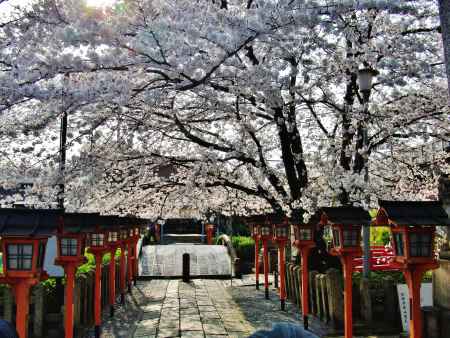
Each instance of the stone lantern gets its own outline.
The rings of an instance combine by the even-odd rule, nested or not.
[[[435,269],[439,266],[434,249],[435,245],[435,226],[449,226],[450,222],[447,215],[440,202],[428,201],[386,201],[380,200],[379,203],[380,208],[377,213],[376,222],[377,226],[389,226],[391,230],[391,234],[395,256],[393,265],[399,268],[403,272],[409,289],[410,305],[410,338],[423,338],[422,325],[422,315],[420,305],[420,290],[423,274],[427,271]]]
[[[285,279],[285,247],[289,240],[289,225],[287,217],[284,217],[280,215],[274,215],[271,219],[273,226],[273,240],[278,244],[279,264],[280,287],[280,296],[281,310],[284,311],[285,309],[286,292]]]
[[[322,208],[321,225],[330,225],[332,230],[333,242],[333,246],[331,253],[339,257],[343,266],[344,276],[344,322],[345,338],[353,338],[352,297],[352,288],[353,258],[361,256],[362,252],[361,245],[361,232],[362,226],[369,226],[371,221],[369,213],[365,210],[359,207],[327,207]]]
[[[301,280],[302,278],[301,289],[302,303],[301,301],[304,328],[308,330],[309,300],[309,275],[308,262],[310,250],[315,246],[315,230],[320,221],[320,213],[317,213],[310,217],[309,221],[305,223],[303,221],[303,212],[300,210],[295,210],[291,218],[291,221],[293,225],[295,238],[294,244],[299,251],[301,258]]]

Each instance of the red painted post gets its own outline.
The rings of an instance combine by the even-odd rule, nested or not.
[[[132,283],[133,271],[133,259],[132,240],[128,240],[127,245],[127,279],[128,293],[130,293],[132,292],[131,287]]]
[[[126,279],[125,250],[125,242],[120,245],[121,252],[120,259],[120,286],[121,300],[121,304],[125,304],[125,295]]]
[[[265,298],[268,299],[269,299],[269,279],[268,281],[269,270],[268,253],[267,240],[263,239],[263,252],[264,272],[264,278],[265,294]]]
[[[436,266],[432,264],[426,264],[421,266],[417,265],[404,270],[403,272],[408,286],[409,291],[410,307],[410,320],[409,324],[410,330],[410,338],[422,338],[422,331],[423,333],[422,322],[423,322],[420,301],[420,292],[423,275],[427,270],[434,269]]]
[[[110,312],[110,316],[113,317],[114,315],[114,308],[116,296],[115,290],[116,291],[115,283],[116,277],[115,252],[116,254],[116,248],[115,246],[110,248],[110,252],[111,258],[109,264],[109,296]]]
[[[280,294],[281,310],[285,310],[286,293],[285,280],[285,242],[279,242],[279,263],[280,289]]]
[[[24,279],[25,280],[19,280],[18,283],[13,285],[16,303],[16,329],[18,334],[20,338],[28,338],[28,322],[29,306],[30,284],[28,280]]]
[[[95,332],[95,337],[98,338],[100,337],[101,315],[101,285],[102,263],[102,259],[103,253],[95,253],[95,261],[96,265],[95,274],[95,279],[94,302],[94,310]]]
[[[353,258],[352,255],[348,255],[344,254],[341,258],[342,263],[344,271],[344,322],[345,338],[353,338],[352,303],[352,275],[353,271],[352,262]]]
[[[66,276],[65,297],[66,297],[65,302],[65,309],[66,313],[65,318],[65,338],[73,338],[73,295],[75,283],[75,278],[76,264],[67,264],[65,267]]]
[[[301,252],[302,273],[301,277],[302,281],[301,282],[301,290],[302,300],[301,304],[304,323],[305,325],[305,329],[308,329],[309,302],[309,276],[308,259],[310,248],[308,247],[302,247],[300,252]]]
[[[133,275],[134,284],[135,286],[137,282],[138,270],[138,264],[139,260],[137,246],[139,239],[138,237],[134,242],[134,254],[135,252],[134,258]]]
[[[255,275],[256,285],[256,289],[259,290],[259,239],[257,238],[254,239],[255,243],[255,262],[254,260],[255,268]]]

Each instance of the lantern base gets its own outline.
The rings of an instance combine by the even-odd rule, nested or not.
[[[121,293],[120,298],[120,304],[124,305],[125,303],[125,294],[123,293]]]
[[[132,294],[130,293],[132,293],[132,288],[131,283],[128,283],[128,293]]]
[[[135,278],[134,281],[134,286],[138,285],[137,284],[137,278]]]
[[[309,326],[308,320],[308,316],[306,315],[304,315],[303,318],[303,325],[305,330],[308,330]]]
[[[95,328],[95,338],[100,338],[101,329],[99,325],[96,325]]]
[[[280,302],[282,312],[283,311],[287,310],[286,309],[285,303],[285,299],[281,299]]]
[[[260,289],[259,280],[256,280],[256,290],[259,290]]]
[[[114,311],[115,313],[114,305],[110,305],[110,317],[114,317]]]
[[[265,299],[267,299],[268,301],[269,297],[269,289],[267,286],[265,289]]]

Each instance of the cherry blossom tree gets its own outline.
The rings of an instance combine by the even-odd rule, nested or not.
[[[438,26],[438,7],[433,1],[392,2],[388,1],[346,2],[324,5],[322,1],[172,1],[121,1],[112,9],[90,9],[79,1],[40,0],[30,7],[15,10],[1,25],[2,46],[0,56],[1,119],[0,136],[3,145],[5,163],[26,163],[35,157],[34,176],[53,177],[58,184],[58,152],[49,143],[55,145],[60,116],[65,111],[69,117],[69,160],[65,170],[66,199],[72,208],[162,214],[191,205],[200,210],[215,208],[224,212],[285,211],[298,207],[311,208],[330,203],[374,203],[375,197],[408,193],[405,177],[415,181],[419,171],[430,181],[441,162],[430,162],[427,170],[405,164],[410,148],[448,138],[448,108],[445,103]],[[376,69],[379,73],[372,87],[369,104],[364,104],[358,85],[357,73],[361,67]]]

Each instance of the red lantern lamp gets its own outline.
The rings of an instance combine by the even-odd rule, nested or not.
[[[289,240],[289,225],[287,217],[280,217],[275,215],[272,217],[273,229],[273,239],[278,243],[279,265],[279,276],[281,276],[280,281],[279,296],[280,298],[281,310],[285,310],[286,291],[285,282],[285,248],[286,244]]]
[[[304,327],[307,331],[309,324],[308,325],[309,318],[309,273],[308,262],[310,249],[315,247],[315,228],[320,220],[320,218],[317,213],[310,218],[308,223],[303,223],[303,210],[297,210],[293,215],[292,219],[295,239],[294,244],[297,248],[301,257],[301,295],[302,299],[301,303]]]
[[[278,222],[275,224],[273,224],[273,240],[277,241],[278,242],[287,242],[289,239],[289,226],[287,218],[286,218],[280,222]]]
[[[404,274],[408,287],[411,307],[410,326],[410,338],[421,338],[423,333],[422,330],[422,317],[420,301],[420,291],[423,275],[426,271],[436,269],[439,265],[436,258],[434,247],[436,226],[449,226],[450,222],[448,216],[440,202],[432,201],[384,201],[380,200],[379,203],[380,208],[377,213],[376,222],[377,226],[389,226],[391,231],[391,236],[395,255],[393,265],[398,267]]]
[[[3,264],[5,277],[10,278],[35,278],[39,279],[44,272],[43,267],[44,262],[47,237],[38,238],[25,238],[3,237],[2,240]]]
[[[262,240],[265,241],[271,240],[273,237],[272,227],[269,220],[265,220],[267,221],[265,222],[259,226],[259,234]]]
[[[363,225],[370,224],[371,218],[368,212],[362,208],[349,206],[347,207],[327,207],[322,209],[321,221],[322,225],[331,225],[333,240],[333,248],[330,252],[339,257],[343,266],[344,276],[344,324],[345,338],[353,338],[352,284],[353,262],[354,257],[360,257],[362,253],[361,245],[361,230]]]

